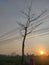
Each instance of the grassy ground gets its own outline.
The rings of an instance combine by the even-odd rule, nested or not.
[[[0,65],[21,65],[21,56],[0,56]],[[49,65],[49,57],[48,56],[44,57],[35,56],[35,64],[38,65]],[[26,56],[25,58],[25,62],[24,60],[25,65],[26,65]]]

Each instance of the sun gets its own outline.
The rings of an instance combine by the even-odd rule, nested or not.
[[[44,55],[46,53],[42,50],[40,50],[40,55]]]

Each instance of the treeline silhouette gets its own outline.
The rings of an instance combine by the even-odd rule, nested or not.
[[[10,55],[0,55],[0,65],[21,65],[21,58],[23,58],[19,55],[14,55],[16,56]],[[29,64],[30,60],[30,58],[33,57],[33,61],[30,61],[33,62],[36,64],[34,65],[49,65],[49,55],[47,56],[38,56],[32,55],[28,55],[26,56],[25,54],[24,59],[24,65],[31,65]]]

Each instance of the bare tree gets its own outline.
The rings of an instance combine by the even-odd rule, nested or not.
[[[23,42],[22,42],[22,65],[24,64],[24,47],[25,47],[25,40],[26,40],[26,36],[32,32],[33,31],[39,26],[45,22],[41,21],[42,19],[39,20],[38,19],[41,18],[43,14],[47,12],[47,10],[42,11],[40,15],[37,16],[37,17],[35,17],[34,18],[32,16],[34,16],[35,14],[32,14],[32,15],[30,14],[31,13],[31,8],[32,8],[32,1],[30,7],[28,8],[28,13],[24,12],[24,11],[21,11],[22,14],[24,14],[27,19],[27,21],[26,24],[22,24],[21,22],[16,21],[17,23],[22,29],[20,32],[23,37]],[[28,30],[30,30],[28,31]],[[37,20],[38,20],[38,21]],[[30,27],[31,27],[31,28]]]

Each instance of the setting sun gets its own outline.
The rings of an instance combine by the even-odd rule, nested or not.
[[[40,55],[44,55],[46,53],[42,50],[40,50]]]

